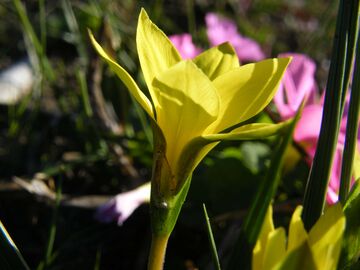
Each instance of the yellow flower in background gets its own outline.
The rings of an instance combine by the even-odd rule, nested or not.
[[[277,125],[267,124],[253,124],[231,129],[235,125],[245,121],[257,114],[268,104],[273,97],[284,72],[290,61],[289,58],[270,59],[257,63],[240,66],[235,51],[229,43],[225,43],[204,52],[192,60],[182,60],[178,52],[167,37],[149,18],[144,9],[142,9],[138,21],[136,40],[138,53],[143,74],[150,94],[151,100],[143,93],[129,74],[116,62],[108,56],[90,33],[91,40],[95,49],[122,81],[136,100],[152,119],[155,138],[155,154],[162,157],[160,167],[167,170],[166,175],[167,180],[160,180],[166,176],[157,176],[158,191],[165,197],[176,195],[182,188],[194,169],[206,154],[221,140],[234,140],[260,138],[274,134],[286,124]]]
[[[294,212],[289,227],[288,237],[286,240],[286,234],[284,228],[274,228],[272,216],[272,207],[270,206],[265,218],[259,238],[253,251],[252,266],[252,270],[284,270],[288,269],[297,270],[335,270],[339,259],[343,234],[345,230],[345,217],[343,213],[341,205],[337,204],[329,208],[308,233],[305,229],[301,218],[302,206],[298,206]]]

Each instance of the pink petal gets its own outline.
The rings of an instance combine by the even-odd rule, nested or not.
[[[169,36],[169,38],[173,44],[179,52],[183,59],[191,59],[195,57],[203,51],[199,48],[194,45],[191,35],[187,33],[183,33],[185,34],[181,34]]]
[[[322,111],[323,109],[321,105],[312,104],[314,105],[308,105],[304,108],[300,119],[295,129],[294,134],[294,140],[297,142],[315,142],[316,144],[319,135],[322,117]]]
[[[312,97],[317,92],[317,88],[315,78],[316,65],[314,61],[306,55],[293,53],[284,53],[279,55],[279,57],[287,57],[292,56],[293,58],[285,73],[280,87],[277,93],[274,98],[274,102],[282,119],[287,119],[293,117],[296,113],[303,99],[307,99],[311,96]]]
[[[211,46],[215,46],[220,44],[224,42],[229,42],[234,48],[238,56],[240,61],[245,62],[258,61],[265,58],[265,55],[261,49],[258,43],[250,38],[244,37],[238,33],[236,24],[232,21],[228,19],[219,16],[214,13],[208,13],[205,17],[206,24],[207,28],[207,35]]]
[[[128,218],[141,204],[148,203],[150,199],[150,182],[148,182],[135,189],[127,192],[121,193],[117,195],[108,202],[98,208],[95,214],[95,218],[102,222],[108,223],[116,220],[119,225],[122,225],[124,221],[128,219]]]

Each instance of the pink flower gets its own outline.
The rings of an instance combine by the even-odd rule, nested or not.
[[[279,56],[292,56],[293,59],[284,75],[282,82],[277,93],[274,98],[274,102],[282,119],[287,119],[293,117],[296,113],[303,99],[308,100],[303,110],[302,115],[294,131],[294,140],[302,146],[308,155],[307,162],[311,165],[315,155],[321,125],[323,108],[323,97],[317,99],[317,86],[315,80],[315,76],[316,66],[313,60],[303,54],[286,53]],[[345,141],[346,116],[341,121],[341,126],[338,138],[338,142],[334,156],[333,161],[328,189],[327,196],[327,202],[331,204],[337,202],[340,183],[343,150]],[[347,109],[348,104],[345,105]]]
[[[231,43],[231,44],[235,49],[240,61],[247,62],[259,61],[265,58],[265,55],[257,42],[249,38],[244,37],[238,33],[237,28],[234,22],[228,19],[220,17],[214,13],[208,13],[205,18],[207,29],[207,35],[211,46],[215,46],[227,41]]]
[[[315,79],[316,64],[312,59],[305,55],[292,53],[285,53],[278,56],[281,57],[285,57],[292,56],[293,58],[284,75],[281,83],[279,89],[274,98],[274,102],[282,119],[287,119],[293,117],[296,113],[303,99],[314,99],[314,95],[317,91]],[[313,102],[313,100],[309,100],[309,102]]]
[[[311,165],[315,155],[322,117],[323,107],[319,104],[312,104],[305,107],[302,113],[302,115],[295,129],[294,134],[294,140],[298,143],[303,146],[308,156],[307,162]],[[333,161],[330,178],[326,200],[330,204],[336,203],[338,199],[338,195],[341,173],[342,155],[344,143],[344,134],[340,131],[339,139]]]
[[[118,225],[122,225],[125,220],[141,205],[149,202],[150,198],[150,182],[148,182],[135,189],[127,192],[121,193],[117,195],[108,202],[101,206],[100,206],[95,214],[95,218],[102,222],[108,223],[116,220]]]
[[[195,46],[193,42],[192,43],[192,38],[190,34],[186,33],[182,34],[181,34],[169,36],[169,38],[172,42],[173,44],[179,52],[183,59],[191,59],[195,57],[202,52],[202,49]]]

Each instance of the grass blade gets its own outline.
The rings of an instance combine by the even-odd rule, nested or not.
[[[217,252],[216,244],[214,239],[213,235],[209,218],[207,212],[205,204],[203,204],[203,209],[206,221],[207,229],[212,255],[214,265],[216,268],[216,270],[221,270],[221,268]]]
[[[15,244],[12,240],[1,221],[0,222],[0,251],[1,249],[0,256],[0,269],[5,270],[11,270],[16,269],[21,270],[23,269],[30,270],[30,269],[23,258]]]

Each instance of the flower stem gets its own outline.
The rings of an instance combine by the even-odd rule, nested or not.
[[[148,270],[162,270],[163,268],[166,250],[168,240],[170,235],[157,235],[153,234],[152,237],[151,247],[150,250],[148,264]]]
[[[324,107],[321,128],[315,156],[313,161],[306,188],[303,203],[304,207],[302,215],[304,225],[307,230],[311,229],[323,212],[333,157],[336,148],[340,123],[342,112],[342,97],[346,97],[344,92],[348,86],[348,77],[350,73],[345,70],[350,70],[349,66],[353,62],[347,58],[352,57],[348,50],[353,50],[353,42],[356,40],[348,37],[354,34],[355,29],[349,29],[351,9],[352,8],[351,1],[339,1],[339,8],[336,26],[332,56],[325,96]]]
[[[358,39],[357,43],[355,67],[352,86],[351,92],[349,109],[347,121],[346,132],[346,137],[343,156],[340,187],[339,194],[339,199],[344,206],[348,195],[350,189],[350,185],[352,176],[353,166],[356,149],[357,140],[358,134],[358,127],[360,112],[360,82],[359,78],[360,70],[360,42]]]

